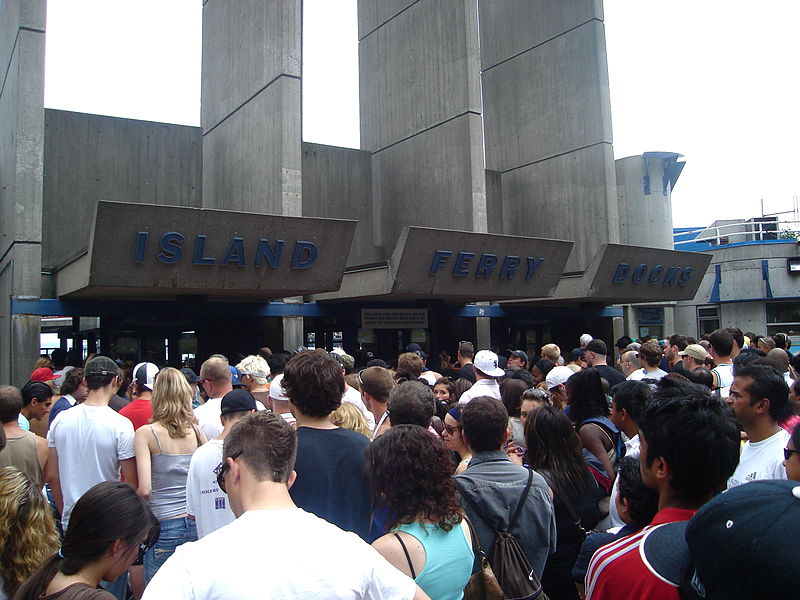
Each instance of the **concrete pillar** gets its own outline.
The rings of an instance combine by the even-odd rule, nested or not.
[[[666,305],[663,307],[664,315],[664,337],[668,337],[673,334],[677,332],[676,326],[675,315],[675,305],[673,304],[671,305]]]
[[[283,348],[292,351],[300,346],[305,346],[304,329],[304,318],[301,316],[287,316],[282,318],[283,340]],[[291,304],[303,304],[303,297],[290,297],[282,299],[284,303]]]
[[[612,141],[611,116],[602,5],[598,0],[538,0],[534,2],[479,0],[483,109],[487,169],[500,173],[501,183],[503,233],[575,240],[575,245],[566,267],[566,271],[583,271],[602,242],[619,242],[618,215]]]
[[[203,206],[207,207],[294,216],[302,216],[301,177],[301,0],[215,0],[204,2],[201,108],[201,122],[203,130]]]
[[[372,152],[373,220],[373,242],[387,258],[404,226],[417,225],[482,232],[488,231],[483,151],[477,6],[474,0],[401,1],[359,0],[359,26],[361,148]]]
[[[636,307],[629,305],[623,305],[623,317],[625,325],[625,334],[634,339],[638,339],[638,324],[636,312]]]
[[[476,317],[476,342],[477,344],[476,351],[482,349],[491,349],[491,329],[490,325],[491,319],[488,317]]]
[[[11,306],[14,299],[37,299],[41,294],[42,187],[43,179],[44,124],[44,73],[46,0],[4,0],[0,5],[0,63],[3,67],[4,79],[0,94],[0,170],[0,282],[0,383],[24,384],[27,380],[39,351],[40,319],[34,315],[13,315]]]

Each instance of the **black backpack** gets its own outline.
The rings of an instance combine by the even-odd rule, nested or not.
[[[504,593],[506,600],[549,600],[544,592],[538,577],[532,568],[519,543],[510,532],[514,527],[527,497],[532,483],[533,471],[529,470],[527,483],[519,499],[507,529],[501,531],[495,530],[495,539],[488,558],[494,574]],[[483,517],[468,496],[464,493],[458,478],[454,478],[462,493],[462,497],[469,504],[476,516],[489,525],[488,521]]]

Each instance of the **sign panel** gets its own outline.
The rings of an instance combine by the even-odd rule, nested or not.
[[[357,222],[346,220],[252,214],[232,211],[100,201],[98,205],[89,251],[90,269],[88,287],[106,289],[121,288],[138,291],[212,295],[283,297],[338,289]]]
[[[571,241],[414,227],[408,227],[403,232],[390,262],[393,276],[392,294],[476,301],[486,299],[494,300],[551,296],[554,292],[573,245]]]
[[[367,329],[411,329],[415,328],[424,329],[428,328],[428,313],[427,309],[405,309],[383,308],[370,308],[361,310],[362,328]]]

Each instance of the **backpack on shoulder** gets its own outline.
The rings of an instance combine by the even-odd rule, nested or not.
[[[533,471],[529,470],[527,483],[518,501],[512,517],[506,530],[495,530],[495,539],[489,557],[489,562],[495,577],[503,592],[506,600],[549,600],[542,587],[540,580],[532,568],[519,543],[510,532],[514,527],[517,521],[532,484]],[[461,484],[456,476],[454,479],[462,492],[462,496],[470,506],[476,515],[488,525],[490,524],[480,513],[477,508],[461,488]],[[476,561],[480,558],[476,554]]]

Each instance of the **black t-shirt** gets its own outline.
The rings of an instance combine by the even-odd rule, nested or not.
[[[602,378],[606,379],[610,387],[611,387],[626,380],[624,374],[608,365],[602,365],[594,367],[598,372]]]
[[[342,428],[327,430],[300,426],[297,430],[298,445],[295,469],[297,477],[289,492],[296,505],[336,525],[342,529],[355,533],[368,542],[371,507],[369,490],[365,472],[365,450],[370,441],[361,434]]]
[[[456,380],[460,378],[463,378],[475,383],[476,380],[472,362],[463,366],[458,369],[450,371],[450,375],[452,379]]]

